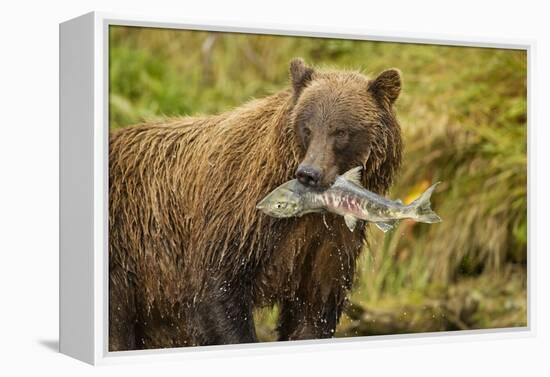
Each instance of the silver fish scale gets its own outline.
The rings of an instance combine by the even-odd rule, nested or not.
[[[342,179],[338,179],[333,186],[322,193],[314,194],[315,198],[314,203],[324,207],[342,215],[351,214],[362,219],[368,219],[372,221],[382,221],[386,219],[391,218],[400,213],[405,206],[397,202],[389,200],[365,189],[349,181]]]
[[[350,212],[357,214],[363,213],[364,215],[368,215],[369,210],[366,208],[365,203],[361,198],[353,193],[347,192],[337,189],[329,189],[322,194],[319,194],[320,200],[323,205],[331,208],[339,212],[346,213]],[[366,203],[368,206],[368,201]]]

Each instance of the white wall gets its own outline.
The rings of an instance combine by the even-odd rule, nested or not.
[[[0,165],[2,170],[0,217],[0,251],[3,257],[0,267],[1,304],[0,309],[0,372],[4,375],[34,373],[80,375],[95,374],[118,375],[184,375],[198,374],[226,375],[231,372],[264,376],[288,374],[347,376],[372,375],[439,375],[450,376],[481,375],[549,375],[548,351],[550,347],[549,308],[549,248],[544,232],[547,222],[549,185],[547,172],[548,147],[543,148],[544,140],[548,141],[550,123],[548,97],[543,94],[543,85],[550,85],[550,30],[547,9],[543,9],[543,1],[491,2],[463,0],[450,3],[439,1],[358,1],[314,2],[279,0],[267,2],[223,1],[114,0],[42,1],[2,1],[0,29],[2,53],[0,58],[1,76]],[[57,342],[58,326],[58,23],[92,10],[99,10],[133,14],[167,16],[210,21],[221,20],[336,26],[384,31],[433,33],[438,37],[450,36],[536,39],[535,86],[532,92],[536,135],[536,197],[533,201],[537,214],[532,230],[533,241],[537,245],[534,268],[537,272],[536,313],[538,334],[535,338],[470,342],[458,341],[444,344],[433,341],[417,345],[407,343],[361,350],[254,357],[110,367],[95,369],[49,350]],[[10,368],[16,369],[8,374],[1,371]]]

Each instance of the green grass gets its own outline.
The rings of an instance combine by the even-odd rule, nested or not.
[[[299,55],[315,66],[354,69],[372,75],[392,66],[402,70],[404,86],[396,107],[404,135],[405,152],[402,170],[391,192],[391,197],[411,200],[434,181],[443,181],[433,196],[433,207],[443,219],[442,224],[428,225],[404,221],[396,229],[385,236],[376,229],[370,229],[370,242],[358,262],[357,280],[350,298],[355,302],[391,310],[443,296],[463,286],[484,290],[476,324],[483,327],[520,324],[526,321],[524,306],[502,304],[503,314],[495,315],[496,307],[503,302],[501,288],[486,282],[511,280],[506,294],[512,300],[525,301],[525,273],[527,232],[526,75],[526,53],[522,51],[392,43],[199,32],[123,27],[112,27],[110,34],[110,125],[112,129],[127,126],[146,120],[178,115],[220,113],[252,98],[264,96],[288,85],[288,61]],[[276,320],[276,311],[262,310],[258,327],[269,338]],[[511,268],[522,273],[509,274]]]

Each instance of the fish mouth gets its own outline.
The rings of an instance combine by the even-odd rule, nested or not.
[[[256,209],[264,213],[269,215],[270,213],[269,208],[269,204],[266,203],[266,200],[261,200],[255,207]]]
[[[268,206],[268,204],[269,198],[273,195],[269,194],[260,200],[256,205],[256,209],[262,210],[267,208]]]
[[[262,211],[266,208],[265,203],[264,204],[262,200],[261,202],[258,203],[255,208],[259,210],[263,210]]]

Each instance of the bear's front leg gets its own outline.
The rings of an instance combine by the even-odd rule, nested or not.
[[[350,242],[347,248],[330,243],[326,243],[316,249],[311,250],[305,259],[300,271],[300,283],[296,290],[282,300],[278,328],[280,340],[288,340],[330,338],[334,335],[353,277],[356,257],[360,249],[360,243],[355,244]]]
[[[312,339],[329,338],[333,336],[342,310],[343,303],[336,300],[334,295],[326,302],[321,303],[317,302],[313,303],[307,303],[302,296],[297,296],[293,299],[285,300],[281,305],[281,309],[278,328],[279,336],[279,340],[295,340]]]
[[[253,300],[247,289],[238,283],[232,284],[224,280],[224,283],[212,286],[207,292],[194,306],[195,328],[195,336],[197,344],[202,345],[213,345],[257,342],[254,321],[252,312],[253,304]]]
[[[118,351],[133,350],[137,348],[135,327],[137,315],[136,311],[134,287],[126,271],[116,264],[110,263],[109,290],[109,351]]]

